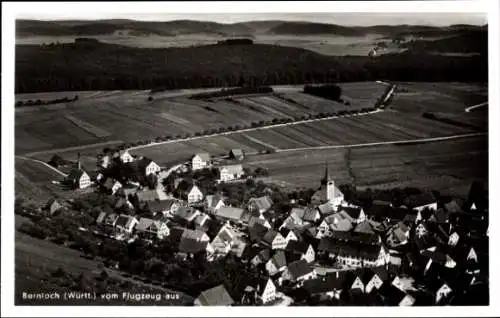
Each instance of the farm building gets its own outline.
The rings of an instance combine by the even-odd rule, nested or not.
[[[134,157],[127,151],[129,150],[126,150],[122,152],[119,157],[122,162],[125,163],[133,162],[134,161]]]
[[[221,182],[225,182],[240,179],[244,174],[243,168],[242,165],[237,164],[239,165],[231,165],[223,166],[219,167],[219,171],[220,175],[219,180]]]
[[[244,152],[240,149],[231,149],[231,151],[229,153],[229,158],[231,159],[238,160],[240,161],[244,159]]]
[[[66,178],[66,182],[70,184],[73,188],[77,189],[81,189],[89,187],[91,184],[90,176],[83,170],[79,168],[75,169],[74,168]]]
[[[192,170],[200,170],[209,167],[211,164],[211,157],[209,153],[199,153],[194,155],[191,161],[192,163]]]

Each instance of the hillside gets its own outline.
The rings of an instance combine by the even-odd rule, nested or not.
[[[412,51],[421,51],[445,53],[477,53],[486,54],[488,51],[488,33],[485,31],[469,31],[469,32],[437,40],[418,40],[402,44],[401,46]]]
[[[213,45],[185,48],[143,49],[102,43],[92,44],[77,44],[73,43],[41,47],[28,45],[16,47],[16,92],[30,92],[76,90],[141,89],[149,89],[154,87],[175,88],[189,88],[237,85],[241,77],[250,85],[260,85],[297,84],[314,81],[318,82],[333,81],[361,81],[382,79],[408,81],[481,81],[487,79],[487,61],[478,57],[446,57],[434,55],[404,54],[390,54],[371,59],[367,57],[355,56],[338,57],[321,55],[304,49],[259,44],[247,45]]]

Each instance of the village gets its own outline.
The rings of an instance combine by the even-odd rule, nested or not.
[[[473,184],[468,201],[451,198],[447,200],[428,191],[409,191],[394,198],[382,194],[368,198],[341,191],[325,162],[324,176],[318,176],[318,188],[308,194],[286,196],[271,185],[256,179],[269,173],[263,168],[252,169],[244,167],[245,155],[241,149],[231,149],[225,158],[214,158],[208,153],[197,153],[184,163],[163,169],[151,159],[134,156],[126,149],[109,149],[98,158],[99,173],[87,173],[78,161],[64,182],[71,190],[98,194],[108,198],[105,206],[93,207],[94,214],[89,226],[80,225],[79,230],[127,244],[140,241],[149,247],[168,242],[177,261],[200,260],[209,264],[231,257],[256,273],[257,277],[244,286],[229,289],[222,283],[203,290],[195,299],[194,305],[207,306],[248,305],[283,305],[360,304],[397,306],[450,305],[484,300],[482,290],[487,285],[488,215],[486,195]],[[39,211],[49,218],[64,214],[75,202],[52,199]],[[97,252],[82,247],[85,257],[94,257]],[[120,270],[119,261],[109,266]]]

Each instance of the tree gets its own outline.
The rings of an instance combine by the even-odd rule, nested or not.
[[[148,101],[151,101],[149,102],[153,101],[153,97],[151,96],[149,96],[148,99]]]

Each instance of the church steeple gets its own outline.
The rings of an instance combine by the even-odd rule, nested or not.
[[[326,161],[325,162],[325,173],[323,179],[321,181],[321,185],[323,186],[327,185],[328,181],[330,178],[328,169],[328,165]]]

